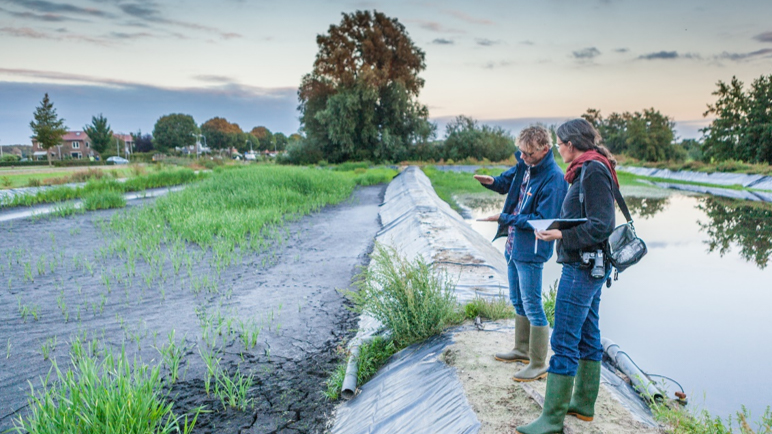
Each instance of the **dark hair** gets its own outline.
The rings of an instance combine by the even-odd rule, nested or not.
[[[617,163],[610,151],[604,146],[600,144],[602,139],[600,135],[593,125],[583,118],[578,118],[566,122],[559,126],[557,130],[557,137],[564,143],[571,142],[572,146],[581,151],[585,151],[594,150],[605,156],[611,163],[615,167]]]

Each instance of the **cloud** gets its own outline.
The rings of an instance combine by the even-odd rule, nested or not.
[[[76,21],[85,22],[86,20],[72,18],[61,15],[62,14],[50,13],[39,14],[32,12],[19,12],[8,10],[9,9],[0,8],[0,12],[2,12],[14,17],[18,18],[49,22]]]
[[[121,11],[132,18],[154,23],[173,25],[194,30],[204,31],[219,34],[222,39],[231,39],[243,37],[241,34],[233,32],[224,32],[219,29],[201,24],[183,21],[168,19],[162,16],[158,3],[148,0],[141,3],[122,3],[118,5]],[[135,24],[142,25],[141,21],[140,23],[134,23]]]
[[[484,38],[479,38],[475,40],[476,44],[482,46],[490,46],[497,45],[501,43],[501,41],[496,41]]]
[[[747,53],[734,53],[724,52],[717,56],[716,55],[717,59],[721,59],[735,61],[741,61],[759,57],[768,57],[772,56],[772,48],[767,48]]]
[[[760,42],[772,42],[772,31],[768,31],[770,32],[765,32],[757,35],[752,38]]]
[[[431,31],[435,32],[446,33],[464,33],[462,30],[451,28],[446,27],[439,23],[440,22],[421,20],[406,20],[406,22],[413,23],[417,24],[420,28]]]
[[[5,2],[40,13],[66,13],[104,18],[113,16],[112,15],[100,9],[92,8],[85,8],[66,3],[57,3],[44,0],[5,0]]]
[[[108,35],[113,38],[116,39],[129,40],[147,38],[156,36],[147,32],[136,32],[132,33],[118,32],[112,32]]]
[[[615,51],[613,52],[620,53],[625,53],[629,52],[629,49],[627,48],[618,48],[613,50]]]
[[[235,83],[236,81],[230,77],[218,75],[198,75],[191,77],[200,81],[212,83]]]
[[[36,39],[55,39],[47,34],[39,32],[27,27],[20,28],[6,27],[2,27],[0,30],[0,34],[4,34],[9,36],[29,38]]]
[[[296,88],[268,88],[239,84],[232,80],[220,81],[224,85],[217,87],[195,88],[177,88],[157,86],[117,79],[97,77],[82,74],[62,73],[64,72],[4,68],[0,68],[0,75],[7,75],[41,80],[42,79],[63,82],[72,82],[95,86],[110,87],[128,89],[151,89],[174,91],[182,91],[202,93],[208,93],[220,95],[238,96],[238,94],[266,97],[277,95],[282,95],[289,90],[296,93]],[[216,76],[197,76],[211,78]]]
[[[666,60],[672,59],[676,59],[680,57],[676,51],[658,51],[660,52],[655,52],[647,54],[641,55],[637,58],[640,59],[647,60],[668,59]]]
[[[454,10],[446,10],[444,12],[466,22],[474,24],[491,25],[496,24],[492,21],[487,19],[481,18],[473,17],[463,12]]]
[[[525,41],[521,41],[520,44],[530,46],[534,46],[535,44],[536,43],[530,40],[523,40]]]
[[[514,62],[506,60],[502,60],[504,61],[490,61],[483,65],[484,70],[485,69],[493,69],[511,66],[512,65],[514,65]]]
[[[596,47],[589,47],[581,50],[575,51],[572,52],[573,57],[577,59],[584,60],[590,60],[602,54]]]
[[[437,38],[432,41],[432,44],[441,45],[453,45],[455,42],[453,40],[441,38]]]

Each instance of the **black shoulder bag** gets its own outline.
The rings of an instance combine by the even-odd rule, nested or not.
[[[615,268],[614,280],[618,279],[618,273],[639,262],[647,253],[647,248],[643,240],[636,235],[631,215],[623,197],[618,187],[613,181],[612,176],[612,186],[614,197],[628,223],[617,226],[610,235],[608,240],[606,256]],[[583,166],[580,181],[580,187],[579,200],[583,211],[584,201],[583,181],[586,170]],[[599,163],[608,171],[608,169],[603,163]]]

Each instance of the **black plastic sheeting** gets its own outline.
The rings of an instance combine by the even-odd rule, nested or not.
[[[360,395],[338,407],[336,422],[331,430],[332,434],[389,433],[477,433],[481,425],[465,397],[463,388],[454,369],[438,359],[445,348],[453,343],[452,332],[447,332],[424,342],[408,347],[397,354],[371,379],[361,387]]]

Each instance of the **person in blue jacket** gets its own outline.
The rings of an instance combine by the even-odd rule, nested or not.
[[[554,242],[536,240],[533,228],[526,222],[530,220],[558,218],[568,186],[563,173],[553,157],[551,135],[543,126],[532,126],[521,131],[517,140],[518,150],[515,155],[518,164],[497,177],[481,175],[474,176],[485,188],[507,195],[502,212],[480,220],[498,222],[499,226],[496,237],[507,236],[505,248],[511,301],[515,309],[515,345],[511,351],[498,353],[493,356],[499,361],[529,363],[526,367],[515,374],[513,381],[531,381],[546,377],[548,368],[546,363],[549,347],[549,326],[542,304],[542,265],[552,257]]]

